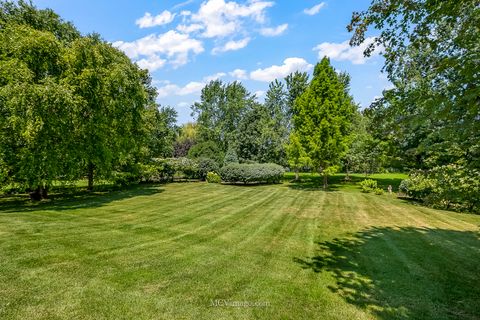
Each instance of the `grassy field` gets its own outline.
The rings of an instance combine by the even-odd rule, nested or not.
[[[480,216],[434,210],[409,203],[392,195],[362,194],[355,185],[342,183],[341,175],[333,179],[330,191],[319,190],[320,180],[303,176],[303,183],[287,183],[270,186],[238,186],[201,183],[178,183],[156,186],[145,185],[103,194],[78,194],[35,205],[20,197],[0,199],[0,319],[349,319],[480,319]],[[381,186],[398,186],[401,175],[376,175]]]

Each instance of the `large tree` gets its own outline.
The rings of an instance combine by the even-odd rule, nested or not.
[[[31,1],[18,0],[20,1],[0,1],[0,29],[13,25],[23,25],[31,27],[33,29],[40,31],[48,32],[52,34],[61,42],[68,43],[80,37],[80,33],[72,23],[64,21],[60,16],[50,9],[39,9],[32,5]]]
[[[173,108],[168,106],[158,107],[155,103],[154,107],[148,108],[146,114],[146,132],[148,152],[148,156],[156,158],[168,158],[174,156],[174,145],[179,129],[176,123],[177,117],[177,111]]]
[[[59,80],[63,71],[63,58],[64,46],[52,33],[33,29],[30,25],[12,24],[4,24],[0,29],[0,162],[3,174],[3,182],[17,182],[27,189],[36,190],[34,197],[46,196],[46,190],[60,176],[67,178],[72,177],[72,166],[74,162],[69,151],[72,141],[71,133],[74,127],[69,108],[79,103],[69,87]]]
[[[140,148],[145,141],[144,118],[144,113],[152,98],[145,83],[145,75],[127,56],[104,41],[97,34],[75,40],[69,48],[66,54],[67,69],[63,81],[69,85],[82,102],[74,112],[75,130],[76,143],[75,148],[79,163],[88,177],[88,188],[92,189],[95,175],[107,177],[116,166],[123,165],[135,160],[136,155],[140,152]]]
[[[199,141],[212,141],[221,147],[223,151],[226,151],[229,145],[235,145],[235,140],[239,124],[245,113],[252,108],[255,103],[255,98],[240,82],[236,82],[225,84],[219,80],[215,80],[206,85],[202,90],[201,97],[201,101],[192,105],[192,115],[196,117],[198,128]]]
[[[371,28],[380,29],[380,34],[364,54],[370,55],[377,46],[384,47],[385,69],[395,88],[385,92],[382,106],[375,104],[375,113],[388,121],[386,136],[392,132],[397,136],[401,146],[408,146],[408,153],[416,160],[411,163],[416,167],[442,165],[455,162],[460,162],[470,167],[480,168],[480,79],[478,71],[480,46],[480,8],[478,0],[413,0],[409,1],[397,0],[374,0],[367,10],[353,14],[349,30],[354,33],[350,44],[359,45],[365,41],[366,32]]]
[[[348,76],[341,74],[339,75],[331,65],[329,59],[325,57],[315,66],[312,80],[304,93],[295,100],[293,122],[295,131],[301,144],[312,164],[324,176],[324,188],[328,187],[328,176],[339,163],[342,156],[347,148],[348,136],[351,130],[351,125],[357,108],[348,92]]]
[[[303,72],[296,71],[290,74],[284,79],[286,84],[287,98],[286,96],[287,102],[287,114],[289,118],[288,128],[291,129],[291,117],[293,116],[295,100],[303,94],[307,88],[309,83],[309,77],[307,73]]]

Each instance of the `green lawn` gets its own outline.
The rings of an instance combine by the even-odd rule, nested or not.
[[[57,198],[47,203],[33,204],[20,198],[0,198],[0,319],[353,319],[480,319],[480,216],[435,210],[415,205],[386,194],[381,196],[361,193],[355,185],[342,183],[340,176],[333,179],[330,191],[318,190],[319,180],[305,177],[303,183],[268,186],[238,186],[201,183],[178,183],[156,186],[138,186],[126,190],[94,195],[79,194],[73,199]],[[376,175],[381,185],[397,185],[402,177],[393,175]],[[243,301],[258,305],[238,306]]]

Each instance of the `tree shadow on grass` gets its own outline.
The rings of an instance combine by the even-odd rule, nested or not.
[[[21,212],[40,210],[48,210],[59,211],[86,208],[92,208],[99,207],[114,201],[122,200],[139,196],[147,196],[163,192],[158,185],[142,184],[140,185],[135,185],[122,188],[104,188],[100,187],[92,192],[88,191],[84,188],[79,188],[75,189],[69,188],[59,188],[55,190],[49,195],[49,199],[41,201],[32,201],[27,194],[22,194],[5,196],[0,198],[0,213]]]
[[[480,237],[478,232],[406,227],[404,228],[372,228],[345,237],[318,243],[318,255],[306,258],[293,258],[303,269],[310,269],[316,273],[325,272],[332,273],[336,284],[328,287],[331,291],[339,295],[349,303],[368,311],[381,319],[480,319]]]
[[[327,191],[336,191],[344,189],[360,189],[359,184],[362,181],[366,179],[372,179],[377,181],[378,187],[386,190],[390,184],[395,192],[403,179],[400,178],[391,178],[377,177],[373,178],[368,176],[366,177],[355,175],[350,176],[347,181],[344,174],[338,174],[333,176],[329,177],[328,183],[329,183]],[[302,176],[300,181],[290,181],[289,186],[291,189],[298,190],[310,191],[323,190],[323,177],[316,174]]]

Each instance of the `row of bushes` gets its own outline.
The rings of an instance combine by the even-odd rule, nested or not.
[[[185,158],[172,158],[168,159],[154,159],[148,164],[141,164],[123,171],[115,172],[112,177],[115,184],[124,185],[141,182],[169,182],[173,181],[175,177],[181,179],[192,179],[205,180],[213,182],[221,182],[219,180],[230,183],[278,183],[282,179],[284,172],[283,167],[275,164],[227,164],[221,169],[215,160],[208,158],[193,159]],[[206,178],[210,175],[210,179]]]
[[[464,210],[472,212],[480,212],[480,171],[467,168],[461,165],[451,164],[450,165],[440,166],[427,171],[416,171],[411,173],[408,179],[402,181],[400,185],[399,190],[408,196],[421,201],[430,206],[443,209]]]
[[[224,182],[233,183],[239,183],[237,182],[246,183],[276,183],[280,182],[285,172],[283,168],[279,165],[270,163],[264,164],[230,164],[223,167],[220,171],[220,176]]]

